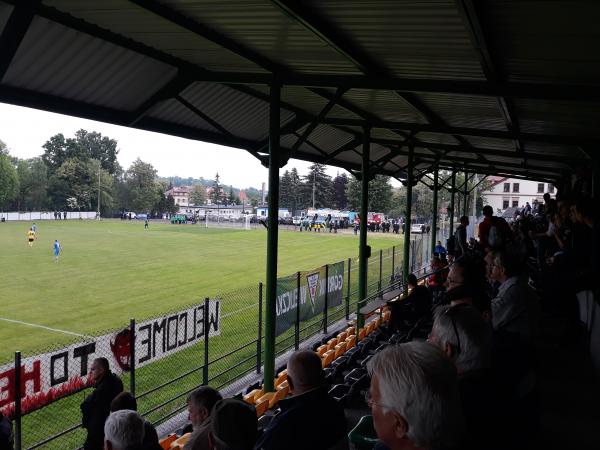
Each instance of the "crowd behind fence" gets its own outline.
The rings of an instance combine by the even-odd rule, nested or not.
[[[102,333],[78,343],[74,353],[87,346],[110,346],[114,356],[121,347],[120,357],[126,367],[119,372],[124,386],[136,396],[140,413],[155,425],[162,423],[186,409],[186,396],[200,385],[208,385],[220,389],[251,372],[260,373],[262,369],[265,339],[263,330],[265,312],[263,283],[205,299],[185,311],[171,311],[159,316],[138,321],[132,319],[123,322],[122,328],[106,333]],[[18,388],[14,390],[15,397],[14,408],[9,411],[14,420],[17,450],[43,447],[51,449],[79,448],[84,440],[86,431],[81,427],[81,415],[79,406],[92,389],[81,377],[80,385],[73,387],[75,392],[44,404],[44,399],[39,400],[39,404],[25,403]],[[343,319],[349,319],[356,311],[358,303],[358,258],[348,258],[344,262],[343,301],[335,306],[325,305],[320,314],[305,320],[296,320],[291,328],[277,336],[275,346],[276,356],[292,349],[298,349],[303,341]],[[395,246],[375,253],[368,260],[368,296],[372,296],[401,281],[402,265],[402,248]],[[168,325],[175,323],[178,328],[184,322],[186,337],[193,321],[196,335],[196,324],[203,324],[201,335],[191,344],[184,342],[179,350],[138,367],[141,355],[135,352],[160,351],[161,337],[163,347],[171,345]],[[429,235],[411,240],[410,272],[422,271],[428,261]],[[15,386],[23,385],[23,376],[28,376],[28,369],[16,371],[25,355],[16,353],[11,376]],[[148,342],[148,326],[152,331],[152,339],[156,340],[156,328],[161,327],[163,334],[151,346]],[[61,350],[56,348],[45,348],[40,353],[47,354]],[[183,334],[178,330],[175,334],[176,340]],[[61,352],[52,354],[53,358],[60,358]],[[300,272],[298,272],[298,290],[300,290]],[[37,370],[49,370],[42,364]],[[48,377],[48,373],[41,373],[42,378]],[[54,359],[52,371],[57,365]],[[188,320],[193,311],[193,320]],[[50,374],[52,380],[57,374]]]

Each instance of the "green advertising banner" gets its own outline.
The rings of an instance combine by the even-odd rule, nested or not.
[[[328,308],[341,305],[343,296],[344,276],[344,261],[328,265],[328,273],[326,278],[326,266],[310,271],[300,272],[300,288],[299,292],[300,304],[299,317],[301,323],[323,313],[325,302],[325,294],[327,289],[327,304]],[[297,319],[298,293],[297,276],[293,275],[277,279],[276,333],[277,337],[295,325]]]

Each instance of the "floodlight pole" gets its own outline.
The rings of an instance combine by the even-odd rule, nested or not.
[[[98,198],[97,205],[98,209],[97,214],[98,220],[100,220],[100,206],[101,192],[100,194],[101,188],[101,165],[99,165],[98,176]]]
[[[432,223],[431,246],[431,252],[433,255],[437,242],[437,226],[438,204],[438,195],[439,173],[439,167],[436,163],[434,170],[433,191],[432,219]]]
[[[364,316],[359,312],[363,301],[367,295],[367,273],[369,253],[369,249],[367,245],[367,230],[369,175],[370,151],[370,135],[371,129],[368,125],[363,128],[362,160],[361,175],[361,195],[359,225],[359,283],[357,309],[357,336],[359,335],[358,331],[364,324]]]
[[[279,190],[280,116],[281,84],[275,80],[270,87],[269,120],[269,191],[268,214],[267,249],[266,282],[265,341],[264,378],[264,392],[274,392],[275,360],[276,301],[278,242],[278,212]]]
[[[405,224],[405,231],[403,253],[403,277],[402,281],[404,285],[404,293],[406,294],[408,290],[407,280],[409,273],[410,243],[411,231],[410,233],[411,225],[412,193],[413,175],[414,146],[411,142],[409,146],[407,173],[406,195],[407,197],[406,201]]]

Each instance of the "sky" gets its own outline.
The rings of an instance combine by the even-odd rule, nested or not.
[[[145,131],[38,110],[0,103],[0,138],[7,146],[11,155],[21,158],[29,158],[41,155],[43,151],[42,145],[52,136],[61,133],[66,137],[73,137],[77,130],[82,129],[99,132],[104,136],[117,140],[119,152],[117,158],[122,167],[128,168],[137,157],[152,164],[161,177],[174,176],[213,179],[218,171],[222,183],[240,188],[255,187],[260,189],[263,182],[268,184],[268,171],[251,155],[243,150],[175,137],[169,135]],[[292,159],[280,172],[296,167],[301,175],[307,173],[310,163]],[[327,172],[332,177],[345,171],[328,165]]]

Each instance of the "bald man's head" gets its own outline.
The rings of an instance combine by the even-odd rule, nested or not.
[[[320,386],[323,380],[323,372],[320,358],[315,352],[306,350],[294,352],[288,362],[287,368],[288,372],[288,381],[294,395],[298,395]]]

